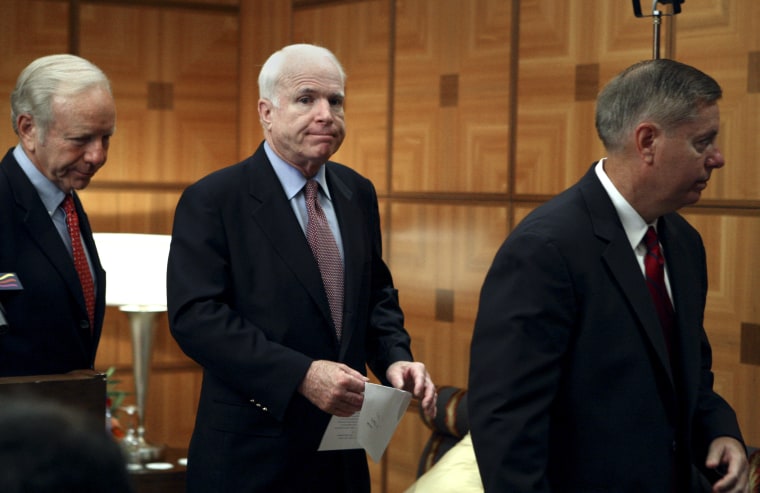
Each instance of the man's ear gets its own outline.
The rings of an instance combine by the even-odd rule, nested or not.
[[[258,102],[258,111],[260,119],[261,124],[265,129],[269,129],[271,126],[271,116],[273,109],[273,105],[271,101],[267,99],[261,98]]]
[[[39,130],[38,126],[31,115],[27,114],[20,114],[17,118],[16,122],[19,139],[22,145],[27,151],[34,152],[37,142],[37,138]]]
[[[641,122],[634,130],[636,150],[642,161],[651,164],[654,160],[655,153],[658,142],[658,138],[662,132],[659,126],[651,122]]]

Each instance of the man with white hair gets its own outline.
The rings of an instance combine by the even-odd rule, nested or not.
[[[0,161],[0,277],[0,307],[8,324],[0,332],[0,376],[65,373],[73,370],[93,368],[105,310],[105,274],[99,260],[89,223],[76,192],[85,188],[106,161],[110,138],[115,128],[115,106],[109,81],[100,69],[88,61],[73,55],[61,54],[42,57],[34,61],[21,72],[11,98],[11,121],[20,142]]]
[[[203,385],[188,460],[188,493],[241,492],[370,492],[370,482],[364,450],[316,451],[331,415],[347,417],[361,410],[367,365],[383,384],[411,391],[427,414],[434,415],[435,387],[423,364],[413,360],[396,289],[382,255],[377,195],[371,182],[349,168],[329,160],[344,139],[344,72],[335,56],[325,48],[309,45],[291,45],[273,54],[260,70],[258,111],[266,139],[250,158],[203,178],[183,193],[176,210],[167,277],[169,315],[171,332],[184,351],[204,368]]]

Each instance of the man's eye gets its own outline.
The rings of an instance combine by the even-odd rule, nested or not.
[[[702,152],[706,150],[713,143],[714,139],[711,137],[703,139],[697,141],[695,145],[695,148],[700,152]]]

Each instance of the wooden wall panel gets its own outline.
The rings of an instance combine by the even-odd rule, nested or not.
[[[211,10],[223,6],[236,7],[242,0],[155,0],[155,4],[161,3],[164,7],[168,4],[175,4],[180,7],[185,7],[189,5],[194,5],[201,9],[206,9]],[[148,3],[152,0],[131,0],[136,3],[141,2]]]
[[[760,324],[760,312],[757,301],[757,293],[760,289],[760,260],[757,256],[755,246],[760,235],[760,214],[748,216],[711,212],[690,211],[685,214],[690,223],[698,229],[703,238],[708,257],[709,290],[704,324],[713,348],[713,366],[716,379],[716,389],[736,410],[746,442],[753,445],[760,443],[760,428],[759,421],[757,383],[760,373],[760,367],[741,363],[740,355],[742,324]]]
[[[581,0],[572,0],[565,2],[520,1],[520,41],[517,110],[517,126],[515,174],[515,193],[520,194],[556,194],[576,182],[588,169],[591,163],[604,156],[604,150],[597,137],[594,125],[594,102],[596,94],[606,81],[623,68],[642,59],[650,58],[652,47],[651,20],[635,18],[630,2],[601,2],[594,9]],[[584,70],[596,78],[578,78],[578,72]],[[581,82],[592,87],[578,87]]]
[[[89,218],[93,231],[98,232],[120,232],[162,234],[170,234],[175,206],[181,190],[122,190],[91,186],[79,193]]]
[[[581,8],[586,5],[581,2],[575,4],[574,15],[571,21],[573,28],[579,32],[587,45],[577,47],[581,50],[593,49],[590,53],[592,57],[598,56],[608,67],[602,75],[602,80],[607,80],[624,68],[638,61],[653,58],[653,21],[651,17],[638,18],[634,15],[631,2],[628,2],[604,2],[599,4],[593,27],[587,12]],[[671,48],[668,39],[673,28],[672,23],[673,17],[663,16],[661,24],[660,54],[662,58],[672,58]],[[652,3],[642,0],[641,3],[643,15],[650,15],[652,11]],[[670,8],[660,2],[659,10],[670,12]],[[595,30],[592,36],[581,33],[590,28]],[[581,59],[586,58],[580,51],[576,55]]]
[[[563,189],[580,174],[576,157],[568,148],[569,143],[588,132],[583,125],[574,124],[573,109],[578,104],[588,105],[588,103],[574,103],[575,60],[570,51],[573,40],[569,25],[565,21],[572,11],[572,2],[529,2],[521,5],[520,16],[520,49],[517,103],[517,128],[515,178],[515,193],[555,193]]]
[[[517,141],[519,158],[515,164],[518,177],[531,177],[525,181],[518,178],[516,186],[519,193],[534,194],[555,194],[571,185],[586,172],[590,164],[605,154],[594,127],[594,110],[596,94],[608,80],[624,68],[640,60],[651,58],[653,43],[651,18],[640,19],[635,17],[630,2],[604,2],[591,9],[582,1],[570,1],[561,6],[557,2],[521,4],[521,24],[520,51],[520,88],[518,102]],[[522,161],[520,156],[542,148],[547,139],[552,147],[543,154],[552,156],[554,162],[545,158]],[[667,37],[671,27],[670,17],[662,20],[662,53],[667,54]],[[542,33],[557,33],[549,36],[551,49],[545,49]],[[537,139],[533,136],[544,127],[554,132]]]
[[[0,122],[0,150],[4,156],[7,149],[17,144],[18,140],[12,129],[10,119],[10,103],[9,98],[20,72],[33,60],[43,55],[66,52],[68,45],[67,21],[69,17],[68,4],[49,0],[31,0],[23,1],[3,2],[0,18],[0,114],[2,118]],[[24,26],[19,30],[17,26]]]
[[[391,223],[389,264],[400,292],[400,297],[407,319],[406,325],[414,340],[416,357],[425,362],[439,383],[466,385],[469,360],[469,343],[462,345],[462,340],[469,340],[476,313],[480,289],[486,272],[498,247],[506,235],[507,214],[505,206],[481,206],[415,203],[402,202],[391,204]],[[426,352],[417,350],[418,342],[425,341]]]
[[[117,105],[117,133],[114,138],[108,166],[102,170],[99,179],[105,181],[192,182],[213,170],[237,162],[237,20],[235,15],[214,12],[149,9],[133,7],[86,5],[82,7],[82,55],[93,60],[112,78]]]
[[[509,3],[502,1],[476,1],[464,3],[454,0],[427,1],[423,0],[397,0],[394,84],[392,189],[405,192],[507,192],[507,176],[509,95],[510,17]]]
[[[162,43],[162,77],[159,82],[167,82],[174,85],[174,111],[167,114],[174,120],[166,123],[176,132],[172,139],[168,134],[164,143],[167,153],[167,162],[158,169],[166,170],[160,175],[162,180],[196,180],[214,170],[237,162],[237,145],[238,55],[237,51],[238,35],[238,23],[236,15],[217,13],[171,11],[163,14],[161,23]]]
[[[251,155],[263,139],[263,132],[258,115],[258,75],[261,66],[271,53],[290,42],[292,23],[292,6],[290,2],[284,1],[274,2],[270,0],[240,0],[239,25],[240,23],[239,52],[239,95],[238,156],[240,160]]]
[[[334,155],[333,159],[351,167],[371,180],[380,193],[387,192],[388,142],[389,31],[390,23],[389,3],[385,0],[370,0],[339,5],[299,9],[293,13],[293,42],[306,42],[324,46],[334,52],[347,72],[346,101],[345,109],[347,134],[339,152]],[[334,26],[342,26],[339,30]]]
[[[158,10],[116,6],[84,5],[80,14],[82,26],[80,54],[102,68],[111,80],[117,111],[116,131],[111,141],[108,162],[92,182],[91,187],[98,187],[100,181],[117,182],[139,181],[152,182],[157,180],[157,160],[163,160],[162,149],[163,131],[163,113],[148,112],[148,81],[161,81],[161,50],[159,44],[161,14]]]
[[[725,168],[715,173],[703,195],[704,198],[717,199],[760,200],[760,168],[757,164],[760,147],[760,96],[748,91],[749,79],[760,77],[760,67],[749,64],[752,53],[760,51],[760,39],[756,25],[760,17],[760,3],[749,0],[720,1],[692,0],[677,20],[676,59],[696,66],[716,78],[723,88],[724,96],[720,103],[721,115],[721,131],[718,142],[726,160]]]

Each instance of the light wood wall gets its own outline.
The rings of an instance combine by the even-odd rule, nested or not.
[[[575,182],[603,152],[593,129],[594,96],[607,79],[631,63],[652,57],[652,20],[635,18],[629,1],[532,0],[175,0],[5,0],[0,27],[0,92],[8,95],[20,70],[35,56],[72,50],[94,61],[112,77],[119,119],[108,163],[82,196],[93,226],[100,231],[170,233],[174,205],[182,189],[205,174],[249,155],[261,139],[256,108],[258,67],[273,50],[292,42],[315,42],[335,51],[348,72],[347,101],[348,137],[336,158],[372,179],[380,195],[385,254],[399,288],[416,357],[427,364],[438,384],[466,386],[470,339],[481,283],[495,252],[514,224],[534,207]],[[736,409],[748,443],[760,446],[760,424],[756,383],[760,377],[760,262],[754,248],[760,237],[760,138],[760,34],[753,27],[760,19],[760,4],[754,0],[689,0],[680,15],[662,23],[662,55],[693,64],[714,76],[724,86],[720,143],[728,165],[714,174],[700,204],[683,211],[702,234],[710,257],[708,268],[711,282],[705,324],[713,344],[716,387]],[[149,438],[178,447],[186,446],[192,428],[201,370],[183,355],[169,335],[165,317],[159,323],[147,413]],[[411,411],[403,420],[381,464],[372,464],[373,491],[400,492],[413,482],[418,456],[429,433]],[[117,366],[125,388],[131,388],[131,347],[125,316],[109,308],[97,367]],[[0,144],[14,145],[15,137],[9,127],[0,136]],[[0,111],[9,112],[7,98],[0,102]]]

